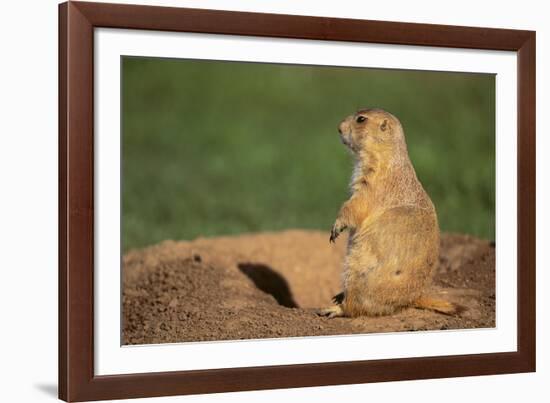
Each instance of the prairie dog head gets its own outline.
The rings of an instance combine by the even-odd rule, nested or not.
[[[338,129],[342,142],[355,154],[365,150],[376,151],[387,151],[400,149],[405,146],[404,134],[401,124],[397,118],[388,112],[381,109],[361,109],[354,114],[348,116],[339,124]]]

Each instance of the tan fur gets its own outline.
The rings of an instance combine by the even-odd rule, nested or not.
[[[439,255],[439,230],[435,208],[419,181],[408,155],[403,129],[398,119],[388,112],[378,109],[365,109],[347,117],[340,123],[339,130],[342,141],[351,151],[355,158],[355,167],[350,185],[351,197],[342,206],[331,232],[331,242],[346,228],[350,231],[343,277],[343,295],[337,305],[320,311],[320,314],[332,317],[342,316],[353,317],[364,315],[388,315],[403,307],[411,306],[449,312],[453,311],[452,304],[445,301],[435,302],[426,298],[425,294],[430,286]]]
[[[414,307],[422,309],[432,310],[441,313],[449,315],[456,315],[461,313],[465,308],[459,305],[452,303],[448,301],[432,297],[426,296],[422,297],[415,301]]]

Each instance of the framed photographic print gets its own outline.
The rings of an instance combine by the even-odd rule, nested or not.
[[[535,32],[527,31],[68,1],[59,7],[59,397],[66,402],[526,372],[535,371]]]

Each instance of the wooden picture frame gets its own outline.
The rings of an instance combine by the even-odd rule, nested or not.
[[[535,371],[535,32],[525,31],[283,15],[144,6],[68,2],[59,5],[59,398],[68,401],[115,399],[329,385],[526,372]],[[326,363],[102,376],[94,376],[94,126],[94,29],[99,27],[305,39],[511,51],[518,52],[518,122],[517,133],[518,155],[517,229],[518,264],[517,268],[518,290],[517,333],[518,348],[516,352]]]

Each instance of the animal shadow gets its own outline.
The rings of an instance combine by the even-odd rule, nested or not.
[[[270,267],[264,264],[258,263],[239,263],[237,266],[241,272],[247,276],[255,285],[258,289],[273,296],[280,305],[291,308],[297,308],[298,306],[294,300],[288,284],[285,278]]]

